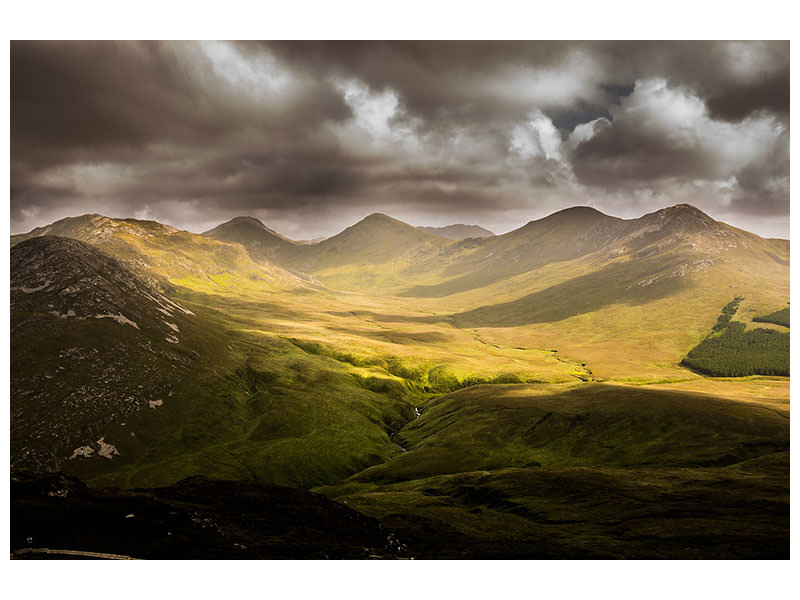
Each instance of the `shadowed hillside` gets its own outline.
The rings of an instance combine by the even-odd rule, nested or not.
[[[281,261],[293,255],[297,249],[298,244],[270,229],[255,217],[237,217],[210,230],[201,235],[225,242],[242,244],[248,251],[253,259],[259,261]]]
[[[92,455],[110,459],[117,451],[110,441],[104,441],[106,427],[150,406],[163,404],[194,362],[191,338],[196,334],[196,314],[152,288],[114,258],[88,244],[70,239],[47,236],[23,241],[11,249],[11,465],[42,469],[61,468],[65,461]]]
[[[676,393],[597,384],[564,386],[476,386],[444,396],[427,404],[421,417],[401,430],[396,438],[409,450],[389,463],[367,469],[340,485],[321,489],[327,495],[381,520],[421,557],[472,558],[786,558],[788,554],[788,471],[789,423],[787,413],[701,394]]]
[[[297,255],[288,261],[289,265],[301,271],[313,273],[346,265],[379,265],[387,262],[416,260],[447,244],[447,241],[385,215],[377,213],[371,215],[340,233],[317,244],[303,247]]]
[[[114,489],[92,490],[75,479],[62,476],[36,477],[20,472],[11,479],[11,549],[13,558],[48,558],[47,549],[77,551],[79,557],[91,551],[140,559],[324,559],[391,558],[407,556],[402,544],[375,520],[316,494],[294,488],[225,481],[197,477],[184,480],[173,486],[124,492]],[[55,554],[50,556],[63,559],[70,555]]]

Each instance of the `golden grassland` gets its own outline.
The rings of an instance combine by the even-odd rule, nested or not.
[[[112,459],[66,461],[65,470],[96,487],[144,488],[170,485],[192,475],[309,488],[375,518],[409,544],[415,556],[442,558],[597,558],[772,558],[788,556],[789,377],[708,378],[679,364],[710,332],[723,308],[736,297],[743,298],[734,317],[752,329],[751,319],[785,307],[789,299],[788,245],[727,232],[722,238],[682,238],[662,252],[661,239],[648,246],[637,236],[631,245],[575,256],[567,250],[548,263],[528,235],[493,240],[497,252],[510,239],[502,261],[478,243],[441,241],[380,216],[363,228],[353,227],[316,250],[285,245],[293,256],[281,266],[248,253],[242,245],[169,230],[160,225],[90,216],[88,230],[79,218],[44,233],[77,237],[102,248],[157,284],[194,314],[181,327],[181,349],[192,358],[190,372],[158,410],[142,410],[102,429],[120,453]],[[533,268],[513,266],[518,252]],[[548,243],[564,240],[548,232]],[[55,326],[50,346],[58,346]]]

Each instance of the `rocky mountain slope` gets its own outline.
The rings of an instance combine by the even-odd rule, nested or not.
[[[195,317],[192,311],[157,291],[113,257],[89,244],[76,240],[44,235],[18,243],[11,250],[11,465],[43,469],[59,468],[66,461],[92,456],[112,461],[117,449],[104,441],[105,426],[130,414],[168,403],[172,388],[185,376],[194,356],[185,336]]]

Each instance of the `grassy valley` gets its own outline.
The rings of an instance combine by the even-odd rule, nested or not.
[[[447,239],[380,214],[372,215],[330,239],[304,245],[283,237],[253,218],[237,218],[199,236],[152,222],[90,215],[67,219],[12,239],[12,465],[40,472],[61,471],[96,488],[120,488],[105,500],[88,492],[92,502],[130,502],[191,477],[311,490],[363,515],[366,538],[375,522],[399,538],[413,557],[772,557],[788,555],[788,309],[788,241],[766,240],[713,220],[696,209],[681,204],[637,219],[617,219],[585,207],[570,208],[500,236]],[[202,503],[221,488],[202,484],[189,502]]]
[[[785,505],[788,495],[788,413],[707,395],[595,384],[547,386],[478,386],[437,399],[427,406],[421,417],[404,428],[399,435],[409,450],[388,464],[372,467],[337,486],[322,488],[323,493],[390,524],[409,545],[424,556],[517,558],[521,557],[692,558],[711,555],[720,558],[783,556],[787,550]]]

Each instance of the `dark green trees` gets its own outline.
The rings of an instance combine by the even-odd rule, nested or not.
[[[723,308],[722,312],[710,335],[691,351],[681,363],[699,372],[713,376],[730,377],[738,377],[757,374],[789,376],[789,333],[760,328],[747,331],[745,323],[731,320],[742,298],[738,297]],[[788,325],[788,309],[784,309],[786,313],[786,320]],[[784,311],[776,311],[773,315]]]

